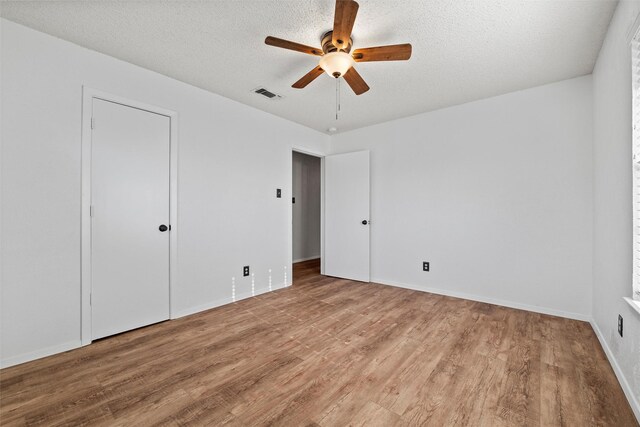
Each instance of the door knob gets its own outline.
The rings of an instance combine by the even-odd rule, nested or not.
[[[368,223],[368,221],[367,220],[363,220],[362,223],[363,225],[367,225]]]
[[[168,230],[169,228],[165,225],[163,224],[159,226],[159,231],[164,232]]]

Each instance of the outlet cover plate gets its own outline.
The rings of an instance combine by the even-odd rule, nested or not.
[[[621,337],[623,337],[623,318],[619,313],[618,318],[618,332]]]

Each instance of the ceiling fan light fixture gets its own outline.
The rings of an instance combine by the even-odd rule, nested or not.
[[[322,56],[319,62],[319,66],[329,75],[336,78],[342,76],[354,65],[354,61],[350,54],[340,51],[328,53]]]

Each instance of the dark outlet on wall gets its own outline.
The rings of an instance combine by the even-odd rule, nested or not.
[[[430,266],[429,262],[423,262],[423,271],[428,272],[430,271]]]
[[[249,276],[250,272],[250,267],[248,266],[244,266],[243,269],[243,276]]]
[[[276,196],[277,198],[281,198],[281,189],[277,189],[276,192]]]
[[[621,337],[623,337],[623,317],[620,315],[618,315],[618,332]]]

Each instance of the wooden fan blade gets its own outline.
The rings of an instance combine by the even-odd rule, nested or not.
[[[342,50],[348,46],[354,24],[359,6],[358,3],[352,0],[336,0],[336,6],[335,10],[333,31],[332,38],[332,42],[335,47]]]
[[[314,80],[321,75],[325,71],[319,66],[312,70],[292,85],[293,88],[301,89],[305,87]]]
[[[324,52],[320,49],[290,41],[270,36],[265,39],[265,44],[277,47],[296,51],[304,53],[311,55],[322,56]]]
[[[373,47],[358,49],[352,52],[352,56],[356,62],[383,61],[408,60],[411,56],[412,50],[411,44],[406,44],[392,45]]]
[[[369,87],[363,79],[355,69],[356,68],[352,67],[343,76],[345,80],[349,85],[352,89],[356,95],[360,95],[364,93],[370,89]]]

